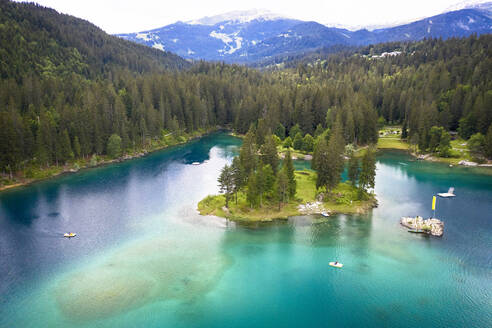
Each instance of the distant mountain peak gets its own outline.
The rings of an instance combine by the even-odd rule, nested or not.
[[[492,2],[488,0],[465,0],[451,6],[447,8],[444,12],[457,11],[457,10],[466,9],[478,9],[482,10],[491,11],[492,9]]]
[[[274,13],[268,10],[260,9],[249,9],[251,10],[237,11],[233,11],[213,16],[207,16],[199,19],[186,22],[187,24],[196,25],[206,25],[210,26],[215,25],[222,22],[228,21],[232,21],[238,23],[246,23],[255,20],[259,19],[264,20],[273,20],[285,18],[284,16]]]

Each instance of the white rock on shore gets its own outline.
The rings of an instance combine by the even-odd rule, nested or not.
[[[468,166],[478,166],[478,163],[464,160],[462,160],[457,164],[461,165]]]
[[[443,236],[444,223],[436,218],[431,218],[424,220],[422,217],[419,216],[415,217],[401,217],[400,224],[408,228],[418,230],[424,233],[430,234],[434,236]]]
[[[310,203],[302,204],[298,206],[299,212],[306,215],[313,214],[320,214],[325,211],[324,207],[321,202],[317,201]]]

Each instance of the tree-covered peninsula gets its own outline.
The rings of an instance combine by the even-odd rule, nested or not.
[[[258,133],[258,127],[251,126],[243,141],[239,156],[235,157],[230,165],[224,166],[218,179],[220,194],[208,196],[198,203],[198,209],[202,215],[214,215],[237,221],[269,221],[273,219],[283,219],[296,215],[308,214],[353,213],[363,213],[376,206],[377,202],[374,193],[370,192],[375,187],[375,151],[371,148],[366,148],[356,155],[351,145],[346,147],[340,123],[338,119],[331,130],[322,131],[313,142],[312,170],[295,170],[290,149],[287,150],[281,164],[278,152],[285,141],[275,135]],[[348,176],[350,181],[341,182],[346,162],[348,162]]]

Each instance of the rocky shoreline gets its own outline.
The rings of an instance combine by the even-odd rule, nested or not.
[[[431,235],[440,237],[443,235],[444,223],[438,219],[434,218],[424,219],[419,216],[415,217],[401,217],[400,224],[405,227],[411,229],[410,233],[411,232],[430,234]]]

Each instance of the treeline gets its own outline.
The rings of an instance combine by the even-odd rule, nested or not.
[[[444,130],[458,128],[465,137],[479,131],[485,136],[490,122],[490,35],[449,41],[431,40],[416,43],[410,54],[383,59],[371,59],[362,56],[336,55],[312,65],[300,65],[294,70],[263,72],[236,65],[200,62],[185,70],[164,70],[184,66],[180,60],[172,61],[174,57],[109,36],[89,23],[31,4],[21,4],[0,0],[0,47],[2,71],[0,82],[0,172],[17,172],[28,166],[46,167],[93,155],[108,154],[109,139],[119,140],[121,152],[136,151],[158,141],[219,126],[245,134],[253,123],[261,137],[274,133],[285,142],[290,138],[294,147],[310,151],[321,131],[330,131],[338,119],[345,144],[365,145],[377,142],[378,122],[402,122],[407,125],[409,136],[418,135],[423,147],[428,148],[429,132],[431,126],[443,126]],[[77,54],[80,60],[75,63],[67,53]],[[174,65],[167,66],[165,59]]]
[[[299,63],[295,70],[300,78],[310,80],[313,84],[328,83],[328,89],[335,90],[339,93],[351,93],[363,94],[365,98],[378,113],[380,124],[402,124],[408,131],[408,135],[424,152],[433,148],[430,131],[432,126],[441,127],[447,131],[457,131],[462,138],[467,139],[475,133],[486,135],[492,122],[492,35],[473,36],[465,39],[449,39],[445,41],[438,39],[427,40],[411,43],[389,43],[367,47],[356,53],[335,55],[311,61],[309,57]],[[402,51],[401,55],[378,58],[373,57],[389,51]]]
[[[61,76],[41,76],[34,74],[25,75],[18,83],[16,79],[4,79],[0,81],[0,168],[4,171],[16,171],[28,164],[43,166],[64,163],[69,160],[94,154],[107,154],[107,144],[110,136],[116,134],[121,138],[122,150],[133,150],[143,148],[149,143],[170,133],[177,135],[217,126],[230,127],[241,133],[246,133],[251,123],[257,123],[260,131],[274,131],[281,127],[288,133],[294,126],[298,126],[303,136],[307,134],[314,135],[317,129],[330,127],[337,113],[345,113],[345,138],[348,143],[366,144],[377,140],[377,114],[364,95],[356,95],[348,101],[345,94],[330,92],[321,85],[297,83],[297,79],[290,74],[280,77],[239,66],[220,64],[199,63],[189,71],[169,73],[137,75],[127,70],[114,70],[110,79],[89,80],[82,76],[73,73],[69,78]]]

